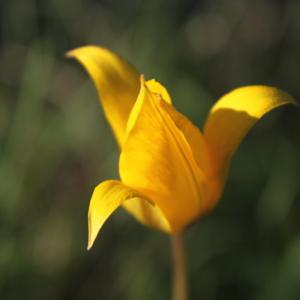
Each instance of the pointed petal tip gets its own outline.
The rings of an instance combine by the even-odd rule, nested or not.
[[[77,55],[78,57],[79,52],[85,49],[86,50],[94,48],[96,48],[105,49],[99,46],[89,45],[84,45],[86,46],[82,46],[74,48],[70,50],[67,50],[64,54],[66,58],[76,58]]]
[[[87,251],[90,251],[93,245],[93,242],[89,240],[86,248]]]
[[[157,94],[165,101],[170,104],[172,104],[172,100],[170,95],[167,89],[159,82],[155,79],[151,79],[149,80],[148,80],[144,83],[147,89],[151,91],[152,93]]]
[[[73,58],[74,57],[73,52],[73,50],[69,50],[65,52],[64,55],[65,57],[69,59],[69,58]]]
[[[141,87],[145,85],[145,78],[144,74],[141,74],[140,77],[140,83]]]
[[[76,58],[76,51],[77,53],[79,49],[84,48],[82,47],[77,47],[79,48],[74,48],[70,50],[67,50],[64,54],[65,57],[69,59]]]
[[[88,218],[88,239],[87,248],[85,248],[89,251],[92,247],[94,243],[96,237],[94,236],[92,239],[92,223],[91,216],[89,213]]]

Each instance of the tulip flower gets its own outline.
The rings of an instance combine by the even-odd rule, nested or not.
[[[168,92],[161,84],[154,80],[145,80],[136,69],[115,53],[103,48],[94,46],[86,46],[70,51],[66,55],[77,59],[85,68],[95,83],[106,118],[111,126],[121,151],[119,163],[120,180],[108,180],[101,183],[95,188],[91,199],[88,216],[89,232],[88,248],[90,248],[102,226],[115,210],[122,206],[139,221],[144,224],[171,234],[179,233],[187,226],[214,208],[222,195],[232,157],[243,139],[248,132],[263,115],[277,107],[294,102],[292,97],[277,88],[265,86],[249,86],[238,88],[221,97],[210,110],[202,132],[185,116],[176,110]]]

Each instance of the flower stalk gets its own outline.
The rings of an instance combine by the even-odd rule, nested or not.
[[[172,300],[188,300],[188,288],[187,277],[186,258],[184,245],[184,241],[182,233],[177,233],[171,237],[172,241],[173,259],[173,295]]]

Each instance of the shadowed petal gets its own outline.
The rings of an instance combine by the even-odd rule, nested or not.
[[[236,89],[222,97],[212,108],[205,125],[204,136],[208,144],[214,160],[216,174],[220,179],[220,191],[222,189],[226,179],[227,173],[231,158],[244,137],[248,132],[263,115],[275,108],[290,103],[295,102],[290,95],[278,89],[265,86],[249,86]]]
[[[76,58],[85,68],[95,83],[105,114],[113,130],[119,145],[122,145],[128,117],[138,95],[139,89],[140,87],[139,74],[134,67],[129,64],[119,56],[104,48],[93,46],[87,46],[68,51],[67,56]]]
[[[140,198],[135,198],[128,201],[122,203],[122,206],[141,223],[148,226],[162,231],[166,233],[170,233],[171,231],[170,225],[164,214],[158,206],[150,202]]]

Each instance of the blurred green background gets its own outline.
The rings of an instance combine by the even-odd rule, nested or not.
[[[87,228],[87,209],[93,188],[104,179],[117,178],[118,150],[110,129],[104,118],[94,86],[81,67],[73,61],[65,59],[64,54],[68,49],[87,44],[97,44],[110,48],[128,59],[148,78],[155,78],[168,87],[177,108],[201,127],[210,107],[221,95],[238,86],[253,84],[274,85],[287,91],[300,101],[300,1],[229,0],[223,1],[127,0],[85,0],[9,0],[0,2],[0,299],[62,299],[88,300],[97,299],[165,300],[170,298],[171,261],[168,236],[141,226],[121,209],[115,214],[104,227],[92,250],[86,252]],[[220,204],[215,211],[189,228],[186,235],[191,299],[215,300],[238,299],[281,300],[300,299],[300,109],[289,107],[272,113],[260,121],[242,145],[234,159],[228,182]]]

